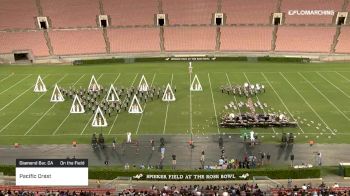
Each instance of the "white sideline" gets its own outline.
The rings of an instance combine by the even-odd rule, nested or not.
[[[164,123],[163,132],[163,136],[165,133],[167,121],[168,111],[170,102],[168,102],[167,105],[165,118]],[[172,86],[173,80],[173,75],[172,73],[171,81],[170,85]]]
[[[218,134],[220,134],[220,132],[218,118],[216,110],[215,102],[213,94],[211,81],[209,72],[208,74],[209,84],[210,86],[212,101],[214,112],[216,121]]]
[[[268,79],[262,71],[261,73],[262,75],[269,85],[273,91],[274,91],[278,98],[284,106],[289,114],[290,114],[294,121],[295,121],[295,119],[292,115],[292,114],[288,108],[285,103],[277,92],[272,85]],[[299,126],[298,126],[302,133],[305,133],[301,127]]]
[[[314,113],[323,123],[325,126],[331,128],[328,125],[322,118],[306,100],[302,94],[300,94],[300,93],[290,82],[283,74],[284,73],[279,72],[280,74],[288,83],[293,89],[303,100],[309,107]],[[334,136],[336,134],[330,129],[329,129]]]
[[[119,115],[120,114],[117,114],[114,120],[110,129],[108,133],[109,136],[112,130]],[[138,75],[138,73],[137,73],[134,78],[131,85],[132,87],[134,85],[134,81],[135,82]],[[124,104],[127,98],[126,96],[123,101],[123,105]]]
[[[350,96],[338,87],[330,81],[324,76],[318,72],[315,72],[330,84],[345,95],[347,98],[350,98]]]
[[[11,86],[4,90],[5,91],[0,92],[0,95],[6,92],[20,83],[24,80],[31,76],[32,75],[29,75],[25,77],[20,80]]]
[[[146,102],[143,109],[143,112],[140,117],[137,128],[136,133],[137,136],[138,134],[138,133],[142,119],[147,105],[147,102]],[[154,73],[153,78],[151,84],[151,86],[153,86],[154,80],[156,76],[156,73]]]

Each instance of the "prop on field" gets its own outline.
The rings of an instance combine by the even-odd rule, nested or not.
[[[203,91],[202,86],[199,80],[197,75],[195,75],[191,84],[190,90],[193,91]]]
[[[83,105],[82,104],[80,99],[78,95],[75,95],[74,98],[70,111],[70,113],[74,114],[79,113],[85,113],[85,110]]]
[[[234,85],[229,85],[221,86],[221,92],[223,93],[241,96],[250,97],[257,96],[255,95],[265,93],[265,86],[261,84],[258,83],[254,84],[250,84],[246,82],[247,83],[241,84],[243,85],[238,84]]]
[[[129,113],[136,114],[143,113],[143,111],[138,99],[136,95],[135,94],[131,102],[129,109]]]
[[[39,75],[37,79],[36,83],[34,87],[34,92],[46,92],[47,90],[45,85],[40,75]]]
[[[138,86],[138,90],[142,92],[145,92],[149,90],[149,88],[148,84],[144,75],[142,75],[140,82]]]
[[[131,132],[127,132],[127,143],[131,143],[132,142],[131,137],[132,139],[131,134],[132,136]]]
[[[294,138],[295,138],[293,133],[282,133],[281,140],[281,147],[283,147],[287,145],[293,144],[294,142]]]
[[[110,87],[110,88],[107,94],[106,101],[109,102],[115,102],[120,101],[119,97],[112,83]]]
[[[175,101],[176,99],[171,87],[169,83],[168,83],[164,92],[162,99],[162,101]]]
[[[64,101],[64,97],[63,97],[61,92],[57,85],[58,84],[55,84],[55,88],[54,89],[51,97],[50,102],[62,102]]]
[[[97,82],[94,75],[92,75],[88,88],[89,91],[91,92],[95,92],[100,90],[100,86]]]
[[[94,115],[92,123],[92,127],[107,127],[108,125],[106,119],[103,114],[100,108],[101,107],[97,107],[97,109]]]

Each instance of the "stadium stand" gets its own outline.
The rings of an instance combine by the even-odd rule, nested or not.
[[[12,53],[13,51],[20,50],[26,50],[31,51],[34,56],[48,56],[49,52],[43,32],[0,32],[0,53]]]
[[[164,43],[166,51],[211,51],[215,50],[216,42],[216,27],[165,27],[164,30]]]
[[[106,53],[106,47],[105,42],[103,36],[102,30],[57,30],[53,31],[49,31],[49,34],[55,55],[65,55],[86,54],[95,54]]]
[[[301,15],[293,14],[291,13],[295,10],[334,10],[334,12],[341,11],[344,1],[345,0],[307,0],[309,1],[301,0],[284,0],[281,6],[281,11],[285,13],[285,23],[288,24],[331,24],[333,19],[333,15]]]
[[[341,28],[341,32],[338,38],[338,43],[336,47],[336,52],[339,53],[350,53],[350,28],[348,25],[347,27],[343,27]]]
[[[155,16],[158,12],[158,0],[117,0],[119,1],[111,0],[103,0],[103,3],[105,14],[109,15],[111,19],[111,26],[123,26],[146,25],[151,25],[155,24]]]
[[[276,47],[276,51],[283,52],[317,52],[326,53],[330,52],[331,47],[336,29],[335,27],[292,27],[284,26],[279,28],[277,34]]]
[[[242,0],[222,0],[222,10],[226,15],[226,24],[270,24],[271,18],[276,9],[277,4],[277,0],[267,0],[263,1],[259,0],[248,0],[250,1]]]
[[[108,29],[108,34],[111,50],[111,52],[159,52],[160,50],[159,28],[120,28],[116,29]]]
[[[273,27],[221,27],[221,35],[220,50],[223,51],[267,51],[271,50],[271,44]]]
[[[202,1],[194,0],[162,0],[163,9],[164,13],[168,14],[169,24],[173,25],[174,24],[211,24],[213,16],[217,9],[217,1],[209,0],[200,0]]]
[[[35,18],[37,15],[35,0],[29,0],[25,1],[21,0],[0,0],[0,29],[34,29],[35,27],[35,22],[36,22]]]
[[[98,1],[94,0],[58,0],[60,1],[54,0],[41,0],[41,3],[44,16],[49,17],[51,24],[50,26],[54,28],[64,28],[71,27],[75,28],[80,27],[97,27],[97,17],[100,13],[99,8]]]

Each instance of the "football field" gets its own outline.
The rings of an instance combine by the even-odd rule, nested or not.
[[[230,103],[246,102],[246,98],[221,93],[220,87],[224,85],[242,84],[246,82],[264,84],[266,92],[253,97],[253,101],[259,101],[268,105],[261,112],[274,112],[280,111],[298,122],[298,128],[253,128],[263,142],[278,142],[282,132],[293,132],[296,137],[296,142],[305,142],[311,139],[323,143],[350,143],[350,65],[345,63],[313,64],[229,62],[193,62],[193,73],[190,79],[187,62],[164,62],[75,66],[69,65],[33,66],[0,66],[0,145],[17,143],[24,144],[52,144],[71,143],[74,139],[80,143],[88,143],[93,133],[103,132],[109,143],[113,138],[124,139],[127,132],[132,132],[133,136],[140,137],[144,135],[193,135],[197,137],[204,137],[215,134],[231,134],[238,137],[243,129],[231,129],[218,127],[221,115],[225,112],[236,112],[231,109],[224,109]],[[64,88],[87,88],[93,74],[99,83],[106,89],[112,84],[118,88],[138,85],[142,76],[146,77],[148,84],[161,87],[169,83],[172,87],[176,87],[176,102],[164,102],[160,99],[140,103],[143,109],[143,114],[130,114],[124,111],[118,114],[114,112],[110,117],[106,115],[108,126],[103,128],[96,128],[91,126],[93,114],[90,110],[83,114],[70,114],[72,99],[67,99],[61,103],[51,103],[50,100],[55,83]],[[48,90],[46,93],[34,93],[33,88],[39,74],[41,76]],[[190,92],[190,82],[196,73],[203,88],[202,92]]]

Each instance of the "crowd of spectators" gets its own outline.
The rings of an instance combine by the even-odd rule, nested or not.
[[[314,187],[310,184],[304,184],[301,186],[296,186],[288,188],[283,187],[272,189],[270,190],[271,194],[271,195],[278,196],[307,196],[349,196],[350,194],[350,187],[339,187],[339,183],[335,183],[331,186],[327,186],[325,183],[321,183],[318,187]]]
[[[38,191],[20,190],[4,189],[6,190],[0,190],[0,196],[89,196],[112,195],[111,192],[107,191],[105,192],[97,191],[99,192],[89,191],[72,191],[66,190],[68,191],[54,190]]]

